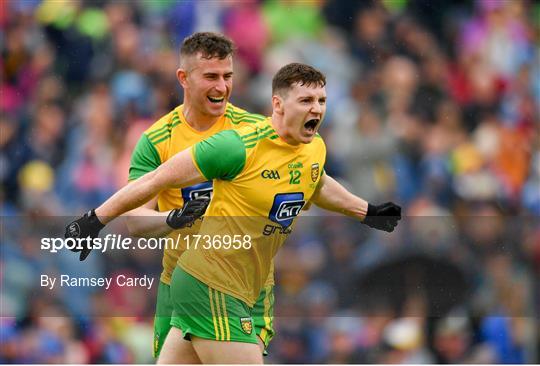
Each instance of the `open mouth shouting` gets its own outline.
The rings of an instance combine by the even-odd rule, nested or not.
[[[320,121],[320,119],[319,119],[313,118],[315,119],[311,119],[304,124],[304,128],[311,134],[314,134],[318,125]]]
[[[212,103],[216,104],[220,104],[224,101],[225,97],[224,96],[218,97],[213,97],[207,96],[207,99]]]

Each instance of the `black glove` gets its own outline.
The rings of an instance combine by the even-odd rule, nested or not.
[[[388,202],[381,205],[376,206],[368,203],[368,211],[363,223],[372,228],[389,232],[392,232],[397,225],[399,220],[401,219],[401,207],[391,202]]]
[[[192,200],[187,201],[182,208],[178,208],[171,211],[167,217],[166,222],[171,228],[176,229],[180,229],[185,227],[191,224],[196,220],[202,216],[205,212],[210,202],[210,199],[206,197],[199,197],[199,198]]]
[[[100,230],[104,228],[105,225],[100,222],[95,213],[95,209],[93,209],[86,213],[80,218],[72,222],[66,227],[65,234],[65,238],[85,238],[89,237],[93,239],[99,236]],[[90,253],[93,247],[83,246],[83,249],[75,248],[71,249],[71,251],[76,252],[80,252],[79,260],[84,261]]]

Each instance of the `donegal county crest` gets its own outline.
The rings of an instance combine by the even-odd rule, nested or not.
[[[317,163],[315,163],[311,165],[311,178],[313,182],[316,182],[318,177],[319,177],[319,164]]]
[[[240,318],[241,326],[243,332],[249,335],[252,333],[253,326],[252,323],[252,318]]]

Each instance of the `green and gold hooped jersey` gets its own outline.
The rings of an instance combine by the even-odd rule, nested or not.
[[[191,150],[194,163],[202,175],[209,180],[214,180],[214,194],[199,232],[199,240],[191,242],[189,248],[179,259],[179,265],[187,272],[212,288],[236,297],[253,306],[269,274],[274,256],[291,231],[295,218],[312,196],[322,176],[326,153],[325,144],[318,134],[311,144],[289,145],[278,136],[269,118],[257,124],[218,133],[210,138],[195,145]]]
[[[153,170],[179,152],[223,130],[233,129],[263,121],[266,117],[256,114],[252,114],[232,105],[228,104],[224,115],[209,129],[205,131],[198,131],[194,129],[187,123],[183,114],[183,105],[178,106],[147,129],[143,134],[137,144],[132,155],[129,173],[129,180],[132,181]],[[202,196],[210,196],[212,192],[212,181],[181,189],[169,189],[161,191],[158,196],[158,211],[168,211],[175,208],[183,207],[184,202]],[[197,234],[201,222],[200,220],[190,227],[174,232],[169,235],[176,245],[177,237],[180,245],[176,248],[170,247],[164,248],[163,269],[160,280],[166,284],[170,284],[171,276],[179,257],[185,249],[185,239],[187,235]],[[268,284],[273,284],[273,272],[268,280]]]

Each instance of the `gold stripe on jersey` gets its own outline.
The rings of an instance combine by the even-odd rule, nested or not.
[[[172,133],[172,130],[176,127],[181,124],[181,121],[177,111],[175,110],[172,114],[171,122],[170,123],[155,131],[153,131],[147,135],[153,144],[157,144],[170,138]]]
[[[243,140],[244,143],[246,148],[252,148],[256,146],[257,142],[258,141],[263,139],[267,137],[271,139],[272,139],[272,137],[276,138],[279,137],[274,130],[269,130],[271,131],[267,131],[260,135],[252,138],[251,139]]]
[[[171,138],[171,130],[167,130],[162,134],[158,135],[153,138],[150,139],[150,141],[154,144],[158,144],[162,142]],[[171,128],[173,128],[180,124],[181,123],[178,123],[171,125]]]
[[[240,133],[240,139],[244,144],[246,148],[253,148],[259,140],[266,138],[275,139],[279,137],[276,132],[270,124],[265,127],[258,129],[254,132],[249,133],[242,135]]]
[[[226,110],[225,117],[230,118],[233,124],[238,124],[243,122],[246,123],[256,123],[264,120],[266,117],[258,114],[254,114],[233,106],[229,105]]]
[[[267,130],[272,129],[273,130],[271,126],[269,125],[258,129],[254,132],[243,134],[240,132],[239,131],[239,135],[242,141],[244,142],[250,138],[256,137],[260,135],[262,132],[266,132]]]
[[[170,123],[168,123],[160,128],[157,129],[147,133],[147,135],[150,139],[154,139],[159,136],[175,127],[180,123],[179,119],[171,119]]]
[[[146,133],[149,138],[154,138],[158,135],[166,131],[171,129],[177,125],[181,123],[181,121],[177,110],[173,110],[170,114],[165,117],[164,124],[160,127],[158,127],[161,123],[158,122],[157,127],[156,125],[149,128]]]

